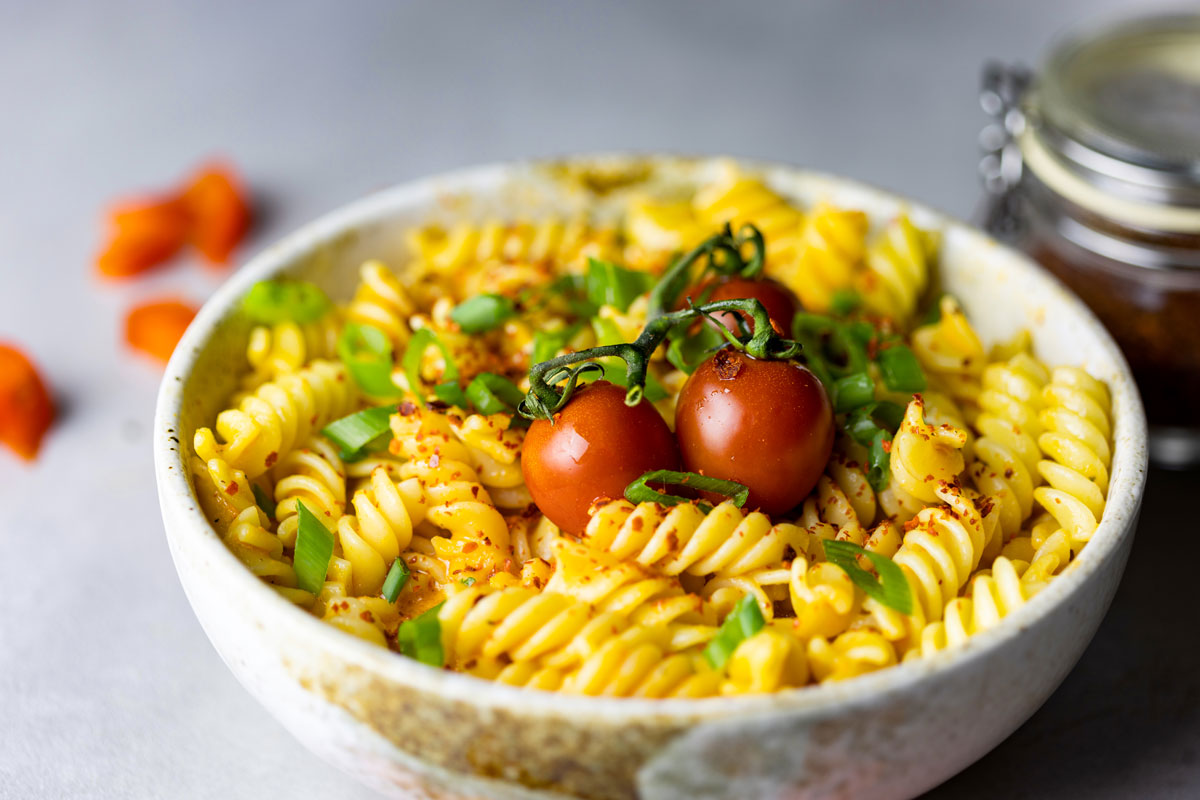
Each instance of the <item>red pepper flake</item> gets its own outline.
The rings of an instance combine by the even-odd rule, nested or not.
[[[884,452],[890,454],[892,451],[892,440],[884,440],[881,446]]]
[[[413,402],[406,400],[399,405],[398,412],[403,416],[410,416],[417,412],[418,408]]]
[[[269,469],[275,464],[278,458],[278,453],[275,451],[271,451],[266,457],[264,462],[266,467]]]
[[[232,481],[225,486],[225,491],[228,495],[232,496],[237,494],[239,489],[239,485],[236,481]]]

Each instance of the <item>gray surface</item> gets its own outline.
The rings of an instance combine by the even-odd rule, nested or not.
[[[0,452],[0,538],[5,586],[0,593],[0,797],[368,797],[369,793],[308,756],[234,681],[213,651],[184,601],[163,539],[153,485],[148,433],[158,370],[119,349],[120,312],[139,298],[171,290],[201,301],[221,278],[187,262],[141,283],[101,287],[89,275],[102,204],[126,190],[166,185],[208,152],[229,154],[262,194],[269,211],[246,252],[373,188],[439,170],[501,158],[612,148],[660,148],[784,159],[866,179],[966,216],[976,200],[977,73],[986,56],[1033,60],[1056,30],[1136,3],[1059,2],[952,3],[586,4],[187,3],[74,2],[57,4],[0,0],[0,339],[16,338],[37,355],[65,410],[40,462],[28,468]],[[937,797],[1171,797],[1200,794],[1200,661],[1196,653],[1192,570],[1200,554],[1192,513],[1197,477],[1154,474],[1130,571],[1103,628],[1079,667],[1040,713],[998,750],[933,794]]]

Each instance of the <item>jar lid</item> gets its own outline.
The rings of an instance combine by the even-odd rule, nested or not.
[[[1116,211],[1134,211],[1130,223],[1156,227],[1154,208],[1166,213],[1161,221],[1168,230],[1200,230],[1200,107],[1200,15],[1172,15],[1128,21],[1063,43],[1052,51],[1025,106],[1029,124],[1021,137],[1021,148],[1031,170],[1057,190],[1064,179],[1070,181],[1072,195],[1086,194],[1086,188],[1117,203]],[[1094,197],[1083,205],[1093,207],[1102,199]],[[1094,208],[1107,214],[1114,209]]]

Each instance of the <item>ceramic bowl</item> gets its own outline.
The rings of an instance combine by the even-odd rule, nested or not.
[[[351,637],[288,603],[251,575],[223,544],[199,508],[186,465],[194,429],[210,422],[234,388],[249,326],[239,311],[239,299],[255,281],[285,275],[313,280],[339,300],[350,296],[360,262],[372,256],[403,269],[405,228],[435,219],[527,216],[578,209],[588,193],[562,184],[562,163],[492,165],[405,184],[364,199],[314,222],[258,255],[214,295],[193,322],[168,366],[158,401],[154,440],[158,491],[171,553],[189,600],[216,649],[246,689],[314,753],[388,795],[410,798],[640,798],[909,797],[940,783],[998,745],[1040,706],[1076,663],[1112,600],[1129,553],[1146,477],[1146,424],[1135,382],[1112,339],[1078,299],[1024,256],[933,210],[856,182],[772,164],[752,164],[776,189],[808,206],[820,199],[867,211],[876,224],[905,210],[917,224],[942,231],[940,274],[943,288],[959,298],[986,343],[1030,329],[1038,355],[1051,364],[1079,364],[1112,387],[1115,443],[1109,504],[1094,538],[1060,578],[1001,624],[940,655],[843,682],[763,696],[657,701],[599,699],[518,689],[428,667]],[[722,167],[715,160],[610,156],[587,161],[651,171],[664,180],[708,174]]]

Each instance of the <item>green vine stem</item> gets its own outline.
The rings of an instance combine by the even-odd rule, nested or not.
[[[652,291],[649,298],[649,315],[651,319],[665,315],[669,307],[673,306],[689,283],[693,282],[692,267],[702,259],[706,261],[694,279],[698,281],[706,271],[726,276],[738,275],[744,278],[755,278],[765,266],[765,242],[762,234],[757,227],[748,224],[741,227],[736,237],[727,223],[721,232],[709,237],[676,261],[664,274]],[[742,253],[747,243],[752,246],[753,253],[748,261]]]
[[[714,323],[730,344],[754,358],[772,360],[786,360],[796,357],[801,351],[800,343],[776,334],[763,303],[755,299],[731,299],[712,302],[661,315],[650,320],[635,341],[597,347],[563,355],[534,365],[529,372],[530,390],[518,408],[520,414],[529,419],[549,419],[567,403],[577,388],[580,378],[588,372],[604,371],[593,359],[609,357],[619,357],[626,365],[627,388],[626,405],[636,405],[642,398],[651,356],[675,326],[724,312],[742,312],[753,320],[753,334],[749,333],[744,319],[738,316],[743,335],[737,336],[719,323]],[[566,381],[561,391],[554,387]]]

